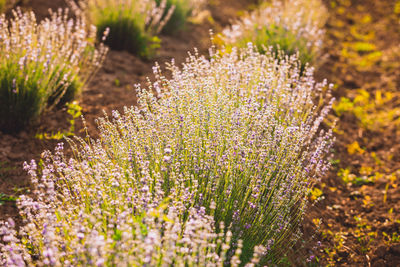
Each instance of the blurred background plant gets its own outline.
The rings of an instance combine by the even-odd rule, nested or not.
[[[13,19],[7,20],[4,14],[0,16],[0,130],[8,132],[19,131],[37,118],[46,110],[75,99],[79,94],[84,86],[101,65],[107,50],[101,43],[97,50],[95,46],[96,29],[93,25],[88,32],[85,21],[68,19],[68,12],[61,10],[51,13],[51,17],[37,23],[34,13],[24,13],[17,9],[13,11]]]
[[[242,19],[231,26],[223,30],[222,34],[218,36],[216,40],[218,44],[230,47],[234,46],[245,47],[248,42],[252,42],[261,53],[265,53],[270,46],[277,55],[279,50],[288,55],[292,55],[298,53],[303,68],[308,63],[316,64],[316,58],[320,55],[323,41],[324,31],[322,28],[326,21],[327,17],[327,11],[323,4],[320,0],[274,0],[272,1],[264,1],[257,9],[246,15]]]
[[[172,34],[177,32],[180,30],[184,29],[186,23],[189,17],[198,15],[206,4],[206,0],[167,0],[166,6],[166,10],[163,15],[165,16],[170,8],[174,6],[175,8],[170,18],[161,32],[167,34]],[[155,0],[158,6],[161,4],[162,0]]]
[[[109,32],[105,44],[115,50],[125,50],[144,58],[150,58],[155,55],[156,49],[160,47],[160,40],[157,36],[161,31],[170,18],[175,9],[174,5],[167,6],[167,0],[160,0],[158,5],[155,0],[123,0],[119,1],[113,0],[97,0],[79,1],[77,5],[73,0],[68,0],[68,2],[78,16],[86,18],[98,28],[98,38],[101,39],[104,31]]]

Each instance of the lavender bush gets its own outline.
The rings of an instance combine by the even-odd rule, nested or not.
[[[55,154],[43,153],[43,170],[38,170],[35,162],[25,166],[32,178],[34,197],[22,196],[17,203],[24,221],[17,240],[11,222],[3,222],[1,235],[6,244],[2,246],[3,263],[31,262],[34,257],[40,264],[61,265],[117,265],[122,262],[137,265],[222,266],[230,263],[234,266],[279,263],[287,250],[298,240],[301,234],[299,228],[307,206],[307,195],[313,185],[329,166],[325,156],[332,142],[331,131],[320,130],[320,125],[332,105],[323,105],[327,88],[326,82],[320,84],[313,81],[313,69],[307,69],[304,75],[300,76],[300,62],[294,57],[278,58],[269,52],[264,55],[258,53],[250,43],[247,49],[215,54],[212,49],[210,59],[196,55],[190,56],[182,69],[171,64],[172,79],[166,79],[157,66],[153,69],[157,80],[146,90],[138,86],[138,106],[125,109],[123,116],[114,110],[111,118],[99,118],[100,139],[96,140],[77,138],[70,142],[74,157],[67,159],[62,153],[62,144],[57,148]]]
[[[37,167],[34,161],[24,167],[31,175],[35,190],[36,200],[23,195],[17,203],[27,223],[20,232],[22,239],[17,239],[13,221],[0,222],[0,236],[5,244],[0,245],[1,252],[0,265],[5,266],[44,265],[49,266],[181,266],[224,266],[228,260],[226,254],[229,248],[232,235],[231,231],[224,232],[224,224],[220,224],[219,233],[215,232],[215,224],[212,216],[206,214],[206,209],[194,204],[194,193],[182,187],[180,191],[171,192],[167,197],[159,181],[152,185],[148,171],[144,169],[140,177],[130,172],[117,173],[125,169],[106,157],[107,152],[99,143],[90,148],[82,143],[88,149],[94,151],[81,153],[79,157],[86,157],[83,153],[96,151],[97,159],[73,160],[66,161],[62,152],[64,146],[60,143],[54,155],[44,152],[44,166],[41,172],[41,177],[36,176]],[[263,246],[258,246],[251,261],[247,266],[253,266],[258,263],[263,251]],[[232,266],[240,266],[240,246],[235,251],[235,256],[229,259]]]
[[[256,10],[246,16],[241,20],[224,30],[221,36],[223,42],[227,45],[246,47],[248,42],[253,42],[260,52],[266,52],[270,46],[276,52],[280,50],[289,55],[293,55],[299,52],[299,56],[303,69],[306,63],[315,63],[315,59],[319,56],[322,46],[322,42],[324,34],[323,26],[327,17],[327,12],[321,0],[274,0],[271,2],[265,2]]]
[[[184,28],[185,24],[189,17],[195,15],[200,12],[205,5],[206,0],[167,0],[166,5],[167,10],[172,7],[175,7],[172,13],[170,18],[167,22],[162,31],[164,33],[168,34],[172,34]],[[161,4],[161,0],[154,0],[158,5]],[[165,11],[165,16],[167,13]]]
[[[96,30],[93,26],[88,33],[86,23],[81,20],[68,19],[68,12],[60,10],[51,14],[50,18],[37,23],[34,13],[23,13],[19,10],[13,10],[13,19],[7,20],[4,14],[0,16],[0,130],[7,131],[19,131],[31,121],[36,119],[44,110],[52,108],[60,102],[64,103],[73,99],[79,94],[82,88],[100,66],[106,53],[106,48],[101,44],[97,50],[94,41]]]
[[[145,58],[153,56],[156,50],[160,45],[160,39],[156,36],[163,28],[171,16],[175,8],[173,5],[167,8],[167,0],[161,0],[157,6],[156,0],[90,0],[86,1],[80,0],[77,6],[73,0],[67,0],[78,15],[86,18],[98,27],[99,38],[105,29],[109,29],[109,35],[105,42],[111,49],[120,50],[126,50]]]

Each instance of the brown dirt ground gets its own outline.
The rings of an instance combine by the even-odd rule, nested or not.
[[[315,204],[310,210],[303,227],[307,237],[316,230],[313,219],[321,218],[321,226],[315,238],[323,243],[320,247],[315,248],[316,241],[312,240],[305,245],[306,254],[313,252],[318,260],[316,265],[345,266],[400,266],[400,245],[393,237],[390,242],[384,233],[392,236],[400,231],[400,195],[398,182],[389,183],[388,175],[400,171],[400,127],[392,121],[372,129],[365,129],[354,114],[347,112],[338,117],[337,143],[333,152],[333,157],[340,160],[318,186],[322,190],[324,199]],[[319,79],[326,78],[338,86],[333,93],[337,99],[344,96],[353,99],[358,89],[363,89],[372,94],[379,90],[391,92],[396,96],[379,109],[389,111],[400,106],[400,98],[397,91],[400,86],[400,16],[394,13],[394,1],[356,0],[326,0],[331,15],[327,24],[326,51],[329,56],[326,62],[318,69],[316,74]],[[213,20],[206,20],[201,24],[189,24],[187,30],[172,36],[162,36],[162,47],[154,60],[144,61],[128,53],[111,51],[108,55],[103,67],[97,74],[84,92],[80,100],[90,133],[96,135],[95,118],[103,115],[103,110],[109,112],[114,109],[120,110],[125,106],[135,105],[136,101],[133,84],[138,83],[146,84],[146,76],[152,77],[152,67],[155,61],[162,63],[175,57],[177,63],[183,63],[188,51],[193,51],[193,47],[197,47],[201,53],[206,53],[209,46],[209,28],[218,32],[243,10],[256,1],[224,0],[211,0],[209,7]],[[40,140],[34,137],[36,133],[63,131],[69,128],[67,120],[69,116],[64,108],[44,115],[40,123],[16,135],[8,135],[0,133],[0,163],[9,167],[0,171],[0,192],[10,195],[17,195],[29,191],[29,180],[22,168],[22,163],[33,158],[37,160],[43,150],[53,148],[58,141],[52,140]],[[372,64],[360,67],[359,63],[365,56],[364,51],[353,56],[343,53],[350,43],[356,42],[373,31],[373,38],[367,41],[376,45],[376,50],[381,51],[381,57]],[[347,168],[356,175],[360,175],[360,166],[369,166],[376,172],[384,173],[383,177],[371,183],[360,186],[349,183],[345,184],[338,175],[339,170]],[[21,0],[20,5],[24,8],[32,8],[40,18],[46,17],[48,8],[63,7],[63,0]],[[0,206],[0,219],[12,217],[18,220],[17,209],[11,200]],[[349,153],[347,146],[356,140],[363,149],[363,153]],[[81,126],[78,121],[76,134],[81,134]],[[387,200],[382,201],[386,190]],[[372,151],[376,153],[375,159],[371,155]],[[378,164],[376,158],[382,162]],[[364,19],[368,15],[370,19]]]
[[[312,219],[321,218],[320,230],[317,238],[322,241],[322,246],[316,249],[316,255],[321,265],[338,266],[400,266],[400,239],[392,238],[400,233],[400,192],[398,187],[400,175],[400,139],[398,118],[400,114],[396,114],[391,118],[385,116],[382,123],[378,114],[386,115],[400,107],[399,93],[400,83],[399,45],[400,37],[400,15],[394,12],[396,1],[351,0],[337,0],[333,1],[325,1],[331,15],[327,24],[326,48],[329,58],[317,72],[317,76],[326,78],[337,86],[333,93],[338,101],[342,96],[353,100],[361,88],[371,95],[370,103],[378,102],[374,95],[389,92],[393,94],[393,98],[372,110],[365,106],[361,106],[361,110],[372,116],[373,126],[368,128],[362,125],[359,117],[353,112],[344,112],[339,118],[336,134],[337,141],[334,151],[334,158],[341,161],[334,164],[328,176],[318,186],[323,192],[323,199],[312,208],[304,226],[307,230],[313,225]],[[357,177],[363,176],[372,177],[378,172],[380,177],[369,183],[358,185],[351,183],[344,183],[338,172],[346,168]],[[352,51],[351,44],[369,43],[376,47],[370,51]],[[362,149],[355,153],[349,149],[349,145],[356,141]],[[371,173],[363,174],[360,167],[372,169]],[[377,51],[376,58],[368,56]],[[390,177],[395,178],[391,182]],[[384,235],[390,235],[391,239]]]

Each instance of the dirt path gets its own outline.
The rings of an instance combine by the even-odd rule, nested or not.
[[[330,8],[331,15],[327,27],[326,51],[330,54],[329,60],[318,71],[318,76],[327,78],[338,86],[334,93],[338,101],[334,109],[334,116],[339,118],[336,134],[337,141],[334,153],[333,167],[330,174],[319,186],[323,193],[324,199],[310,212],[310,224],[312,218],[322,218],[320,239],[322,244],[317,255],[322,265],[339,266],[400,266],[400,188],[398,187],[400,179],[400,76],[400,1],[396,1],[354,0],[326,1]]]

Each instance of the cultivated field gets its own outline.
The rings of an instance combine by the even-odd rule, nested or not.
[[[400,1],[341,0],[0,0],[0,266],[400,266],[400,23]]]

